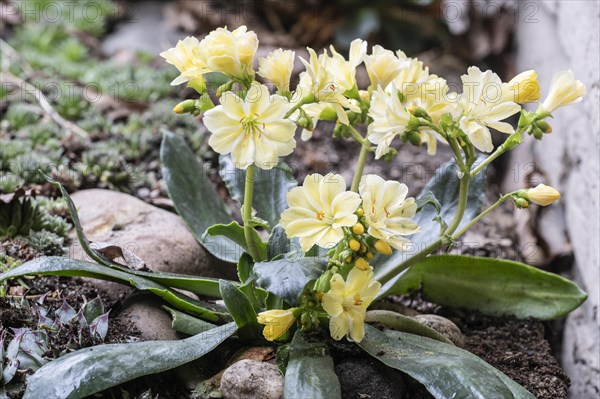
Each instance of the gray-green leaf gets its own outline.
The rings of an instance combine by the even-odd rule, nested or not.
[[[59,358],[41,368],[28,379],[24,399],[63,399],[82,398],[144,375],[153,374],[172,369],[197,359],[214,349],[237,330],[233,322],[183,340],[175,341],[152,341],[124,344],[106,344],[83,349]]]
[[[333,361],[328,352],[328,348],[326,344],[322,342],[312,342],[307,339],[302,331],[298,330],[295,334],[290,347],[289,354],[289,359],[286,368],[284,386],[285,390],[284,395],[284,399],[307,398],[313,398],[334,399],[341,398],[341,390],[339,381],[334,369]]]
[[[411,267],[393,287],[389,294],[408,294],[420,291],[425,299],[439,304],[476,310],[489,315],[513,315],[520,318],[532,317],[545,320],[564,316],[579,306],[587,298],[587,294],[574,283],[555,274],[546,272],[519,262],[489,258],[447,255],[429,257]]]
[[[215,224],[226,224],[231,221],[231,217],[228,213],[223,202],[209,178],[198,163],[194,154],[188,147],[182,137],[170,132],[165,132],[162,143],[160,152],[163,176],[170,196],[178,213],[182,217],[197,240],[212,254],[222,260],[235,263],[243,251],[241,247],[230,239],[222,236],[204,236],[206,229]]]
[[[365,325],[365,337],[358,345],[376,359],[391,367],[406,373],[424,385],[433,396],[438,399],[459,398],[488,399],[534,399],[534,396],[507,376],[478,357],[453,345],[448,345],[435,340],[407,333],[389,330],[384,333],[369,325]]]
[[[259,262],[254,265],[254,273],[256,276],[256,284],[267,291],[276,295],[292,305],[296,305],[300,295],[308,282],[319,277],[325,268],[325,263],[318,258],[310,257],[304,258],[286,258],[278,260],[266,262]]]

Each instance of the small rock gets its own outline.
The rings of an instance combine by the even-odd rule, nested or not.
[[[274,364],[253,360],[242,360],[235,363],[225,370],[221,378],[221,385],[220,389],[224,399],[253,399],[257,398],[266,399],[279,399],[283,398],[284,381],[282,376],[278,369]]]
[[[431,314],[415,315],[412,317],[420,323],[436,331],[447,338],[457,346],[462,348],[465,344],[463,335],[458,326],[451,321],[441,316]]]
[[[164,303],[158,298],[152,294],[141,293],[130,296],[123,304],[123,309],[118,315],[116,320],[122,327],[126,329],[139,331],[141,340],[174,340],[182,338],[172,329],[172,319],[161,307]]]
[[[210,277],[235,278],[235,268],[214,258],[200,245],[189,231],[185,223],[178,215],[150,205],[130,195],[114,191],[98,189],[90,189],[76,192],[71,196],[77,208],[81,224],[86,235],[90,241],[109,243],[130,251],[142,259],[150,270]],[[118,299],[129,291],[128,287],[95,280],[95,285]],[[69,249],[69,256],[76,259],[89,260],[72,232],[72,244]],[[115,260],[124,263],[120,258]]]
[[[346,399],[361,399],[365,398],[392,399],[400,398],[404,397],[405,385],[402,376],[397,372],[384,366],[376,360],[360,357],[362,358],[345,358],[336,363],[335,367],[335,371],[339,379],[342,392],[342,397]]]

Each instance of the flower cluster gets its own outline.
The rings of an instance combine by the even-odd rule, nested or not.
[[[268,310],[258,314],[258,322],[266,325],[263,334],[267,340],[282,339],[297,321],[304,329],[318,324],[322,314],[328,315],[331,336],[336,340],[345,337],[358,343],[364,336],[365,311],[380,290],[372,265],[375,253],[391,255],[394,250],[405,251],[410,244],[410,236],[421,228],[413,219],[418,210],[416,199],[408,197],[408,186],[373,174],[363,175],[364,164],[370,153],[377,159],[395,156],[394,142],[400,141],[417,146],[426,145],[428,154],[435,154],[439,142],[447,144],[452,151],[460,176],[468,178],[480,173],[487,163],[521,143],[526,133],[539,140],[553,130],[546,120],[560,107],[581,101],[586,87],[570,71],[558,72],[554,78],[546,98],[533,113],[522,108],[522,104],[539,101],[541,91],[535,71],[524,71],[506,83],[494,72],[470,67],[462,77],[462,92],[452,92],[444,79],[434,74],[418,59],[374,45],[369,53],[367,41],[356,39],[351,43],[347,59],[332,46],[320,53],[308,47],[309,58],[299,60],[304,67],[295,86],[291,85],[296,57],[295,51],[277,49],[255,61],[259,41],[255,33],[242,26],[234,30],[219,28],[200,40],[190,36],[160,55],[181,72],[172,85],[185,83],[199,93],[200,99],[183,101],[174,108],[174,112],[201,115],[210,135],[208,143],[218,154],[230,154],[235,166],[254,174],[254,167],[269,169],[295,150],[297,129],[302,140],[310,140],[319,120],[336,121],[334,136],[358,141],[361,151],[350,191],[342,175],[332,173],[308,175],[300,187],[294,188],[287,193],[288,209],[281,214],[280,224],[289,238],[298,238],[303,252],[307,253],[316,246],[329,250],[327,268],[313,287],[314,297],[296,308]],[[501,197],[513,199],[518,207],[525,208],[532,202],[546,206],[560,198],[558,190],[541,185],[533,189],[516,191]],[[253,219],[251,201],[243,211],[244,234],[249,250],[254,247],[252,230],[258,223]],[[458,213],[452,222],[441,221],[444,237],[452,238],[463,216]],[[358,67],[366,69],[370,82],[368,87],[358,88],[356,76]],[[509,135],[502,145],[494,149],[492,130]],[[475,150],[491,154],[481,165],[475,165]],[[516,127],[506,120],[517,113],[521,115]],[[252,198],[251,180],[246,179],[246,195]],[[213,91],[208,82],[218,81],[219,87]],[[276,89],[272,95],[269,83]]]

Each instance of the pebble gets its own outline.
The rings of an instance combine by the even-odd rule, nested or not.
[[[282,399],[284,390],[284,379],[275,364],[254,360],[245,359],[235,363],[226,369],[221,378],[221,383],[220,390],[224,399]]]
[[[413,318],[422,324],[436,331],[447,338],[457,346],[463,348],[465,344],[464,336],[456,324],[445,318],[437,315],[429,314],[415,315]]]

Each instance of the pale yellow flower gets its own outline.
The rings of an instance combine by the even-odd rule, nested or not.
[[[410,241],[403,236],[414,234],[420,230],[418,224],[411,219],[416,213],[418,207],[414,198],[406,198],[408,191],[407,185],[394,181],[387,181],[376,175],[364,175],[360,183],[359,192],[363,202],[362,207],[368,227],[368,234],[389,244],[399,250],[405,250]]]
[[[301,246],[304,252],[310,250],[315,244],[323,248],[330,248],[336,245],[345,236],[342,227],[350,227],[357,223],[357,217],[354,213],[362,201],[357,193],[346,191],[346,183],[343,176],[331,173],[324,176],[317,174],[313,174],[306,177],[301,187],[294,188],[288,192],[287,197],[289,208],[282,213],[280,222],[288,237],[299,237]]]
[[[463,92],[455,109],[461,116],[459,123],[461,128],[467,135],[475,147],[481,151],[488,152],[494,150],[490,131],[490,127],[506,134],[514,133],[514,128],[508,123],[501,121],[520,111],[521,107],[517,103],[503,100],[503,84],[498,76],[491,71],[482,72],[478,67],[470,67],[467,74],[462,76],[463,86]]]
[[[377,160],[388,153],[392,140],[406,130],[410,119],[410,115],[401,102],[394,84],[392,82],[391,88],[386,91],[379,86],[373,93],[369,111],[369,116],[374,120],[368,127],[368,132],[367,137],[370,142],[377,145],[375,156]]]
[[[355,266],[349,273],[345,282],[341,274],[335,274],[330,281],[330,290],[323,296],[322,303],[323,309],[330,315],[330,333],[333,339],[339,340],[347,335],[349,341],[357,342],[361,342],[364,337],[364,322],[366,310],[380,290],[381,284],[374,280],[374,274],[371,267],[364,271]]]
[[[586,86],[580,81],[575,79],[574,74],[571,70],[557,72],[553,78],[548,94],[542,105],[542,108],[549,113],[553,113],[558,108],[568,105],[580,102],[586,93]]]
[[[213,72],[220,72],[235,78],[242,80],[254,75],[252,67],[254,56],[258,47],[258,39],[256,35],[253,31],[247,31],[246,26],[241,26],[231,32],[225,28],[218,28],[205,37],[200,43],[199,55],[203,63]]]
[[[219,154],[230,154],[237,167],[245,169],[252,163],[263,169],[270,169],[278,163],[278,157],[288,155],[292,152],[296,144],[294,137],[296,125],[288,119],[284,119],[284,115],[289,111],[290,105],[286,98],[278,95],[269,95],[268,88],[255,82],[249,90],[245,100],[243,100],[232,92],[225,92],[220,98],[221,104],[205,113],[203,121],[208,130],[212,133],[209,139],[209,145]]]
[[[356,67],[362,63],[366,54],[367,46],[367,42],[360,39],[356,39],[351,44],[349,58],[349,60],[345,60],[343,56],[337,52],[333,46],[330,46],[330,50],[332,54],[327,63],[327,67],[331,75],[334,77],[335,81],[340,87],[342,91],[351,90],[356,84]]]
[[[385,89],[396,77],[400,72],[402,68],[402,61],[399,60],[393,52],[378,45],[373,47],[371,55],[366,55],[364,60],[369,78],[371,82],[371,88],[375,89],[379,86]]]
[[[193,86],[198,88],[206,86],[202,74],[210,72],[200,57],[200,42],[194,37],[187,37],[179,41],[175,47],[160,53],[160,56],[164,58],[169,64],[173,65],[179,70],[181,74],[171,82],[171,85],[177,85],[192,81]]]
[[[527,190],[525,196],[529,201],[533,202],[542,206],[546,206],[560,199],[561,197],[560,193],[554,188],[543,184],[540,184],[534,188]]]
[[[296,320],[292,309],[284,310],[275,309],[259,313],[257,316],[257,323],[264,324],[263,335],[269,342],[279,338],[289,330]]]
[[[335,76],[331,71],[331,59],[325,51],[319,58],[313,49],[308,48],[310,59],[308,61],[300,57],[300,59],[306,67],[306,71],[300,76],[300,83],[297,89],[296,101],[300,101],[304,97],[308,95],[314,95],[317,102],[328,103],[335,109],[339,121],[343,124],[348,125],[349,120],[345,110],[348,109],[355,112],[360,112],[360,108],[354,103],[349,101],[343,94],[347,89],[338,82]]]
[[[274,83],[277,87],[280,93],[289,92],[290,90],[290,80],[293,70],[294,64],[295,52],[290,50],[276,49],[269,53],[266,58],[260,58],[258,74]]]
[[[537,73],[533,70],[529,70],[521,73],[516,76],[507,83],[503,84],[503,100],[508,101],[514,101],[515,103],[524,104],[539,100],[540,96],[540,87],[538,82]]]

